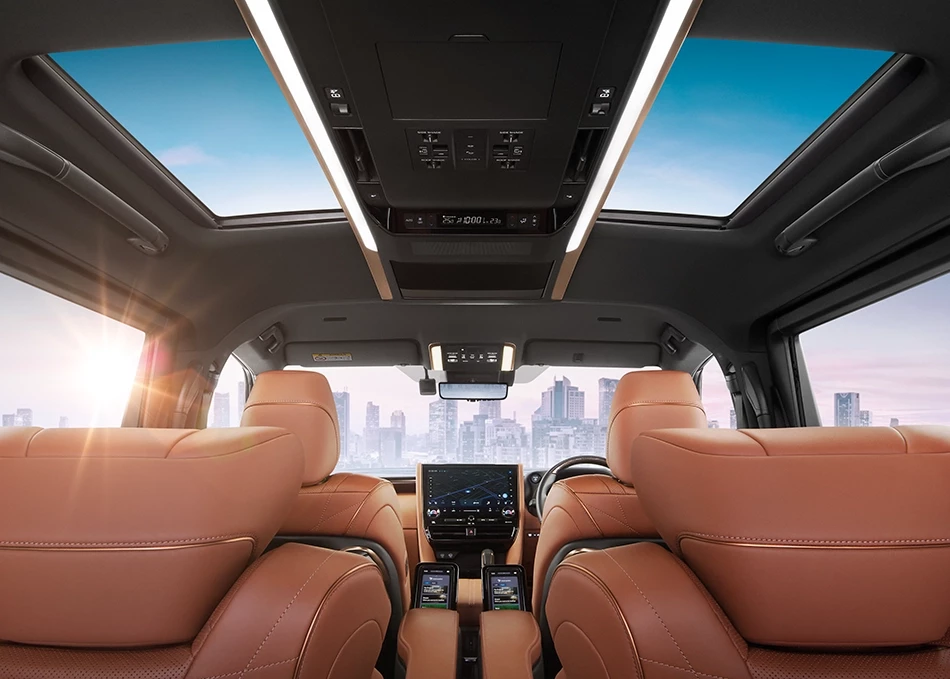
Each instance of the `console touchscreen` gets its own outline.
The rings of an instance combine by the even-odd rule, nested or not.
[[[486,610],[526,610],[524,584],[524,572],[522,567],[515,565],[497,566],[487,566],[483,573],[483,600]]]
[[[471,526],[514,525],[518,518],[518,488],[521,481],[517,465],[423,465],[425,520],[428,525],[440,526],[463,525]]]
[[[449,563],[421,563],[417,566],[414,605],[419,608],[431,608],[454,609],[455,605],[458,576],[457,565]]]

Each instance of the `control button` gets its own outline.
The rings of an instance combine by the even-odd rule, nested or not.
[[[598,87],[596,93],[595,98],[600,101],[604,101],[611,100],[615,91],[615,87]]]
[[[468,537],[475,537],[476,535],[476,528],[472,527],[466,527],[465,532],[465,536]]]
[[[343,100],[345,97],[343,90],[341,88],[326,87],[324,90],[327,97],[330,101],[337,100]]]
[[[605,116],[610,110],[610,104],[605,102],[599,102],[592,104],[590,115],[599,116]]]
[[[494,145],[492,148],[492,156],[495,158],[507,158],[509,154],[509,146],[505,145]]]
[[[511,155],[516,156],[522,156],[524,153],[524,146],[516,145],[511,148]]]
[[[419,156],[428,156],[429,154],[429,146],[425,145],[420,145],[418,148],[418,152]]]
[[[403,213],[403,226],[407,228],[411,228],[415,226],[415,222],[418,215],[414,213]],[[440,510],[436,509],[427,509],[427,515],[431,517],[438,516]]]
[[[426,142],[439,142],[439,132],[421,132],[422,140]]]
[[[436,213],[426,213],[426,227],[430,229],[436,228],[437,224],[437,217]]]
[[[432,155],[435,157],[448,157],[449,153],[449,149],[447,145],[441,144],[437,144],[432,146]]]
[[[457,552],[451,552],[441,551],[436,553],[437,559],[444,561],[451,560],[455,559],[458,554]]]
[[[344,103],[335,102],[331,102],[330,106],[331,110],[334,115],[345,116],[351,115],[350,109],[348,104]]]

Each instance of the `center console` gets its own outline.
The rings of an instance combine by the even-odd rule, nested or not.
[[[524,509],[522,469],[520,465],[486,464],[422,464],[417,469],[417,495],[419,499],[420,555],[425,560],[457,563],[462,578],[480,578],[481,550],[490,549],[500,557],[499,562],[520,563]]]

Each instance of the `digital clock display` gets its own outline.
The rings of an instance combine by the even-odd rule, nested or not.
[[[499,227],[505,225],[504,215],[499,213],[440,213],[438,216],[439,226],[447,227],[460,226],[478,226]]]

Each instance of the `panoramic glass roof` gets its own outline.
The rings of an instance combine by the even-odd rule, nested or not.
[[[220,216],[340,208],[323,172],[286,101],[253,40],[244,40],[125,47],[51,55],[54,61],[213,212]]]
[[[687,38],[649,114],[606,201],[604,208],[719,216],[731,214],[756,188],[891,57],[891,53],[840,48]]]

